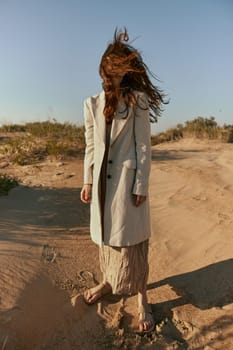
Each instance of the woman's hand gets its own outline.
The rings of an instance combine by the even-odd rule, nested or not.
[[[138,195],[133,195],[134,197],[134,201],[136,202],[134,202],[136,206],[137,207],[143,203],[146,199],[146,196]]]
[[[80,196],[81,201],[85,203],[89,203],[91,202],[92,192],[92,184],[86,184],[84,185],[83,185]]]

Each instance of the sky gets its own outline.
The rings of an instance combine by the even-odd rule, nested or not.
[[[214,116],[219,124],[233,124],[233,0],[97,0],[0,0],[0,124],[19,123],[48,120],[54,118],[60,122],[83,124],[83,103],[84,99],[101,91],[102,87],[98,69],[101,57],[113,37],[115,28],[127,28],[132,45],[139,50],[145,62],[160,81],[152,81],[165,92],[170,101],[165,107],[159,122],[152,125],[152,133],[157,133],[199,116],[206,118]]]

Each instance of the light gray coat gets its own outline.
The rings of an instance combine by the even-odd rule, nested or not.
[[[134,245],[148,239],[150,235],[150,217],[148,191],[148,187],[151,159],[151,150],[149,110],[141,109],[137,105],[130,107],[127,118],[126,113],[118,113],[126,108],[119,104],[118,109],[113,119],[110,140],[109,150],[108,155],[105,204],[104,215],[104,239],[102,239],[101,211],[100,200],[100,173],[105,151],[106,126],[103,111],[105,103],[105,94],[103,90],[100,94],[90,97],[84,101],[84,113],[86,146],[84,164],[84,184],[92,184],[91,219],[90,228],[92,240],[100,246],[103,244],[120,247],[125,246]],[[135,91],[135,95],[139,102],[139,105],[144,108],[148,107],[148,101],[145,94],[140,92]],[[147,196],[147,200],[138,207],[134,205],[133,194]]]

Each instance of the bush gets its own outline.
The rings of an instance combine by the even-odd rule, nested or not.
[[[26,127],[25,125],[15,124],[6,124],[8,125],[4,125],[0,127],[0,131],[3,132],[8,132],[12,133],[17,132],[24,132],[26,131]]]
[[[203,138],[214,139],[218,138],[218,127],[214,117],[206,118],[201,117],[197,117],[197,118],[191,121],[187,121],[185,124],[184,131],[185,133],[195,137],[198,138]]]
[[[10,190],[15,187],[19,185],[17,180],[4,174],[0,174],[0,195],[7,195]]]
[[[166,131],[152,136],[151,138],[152,146],[160,143],[169,141],[178,140],[184,137],[192,137],[202,139],[216,139],[224,142],[228,142],[233,143],[233,125],[226,125],[226,124],[222,127],[217,125],[214,117],[205,118],[201,117],[197,117],[197,118],[191,121],[186,121],[184,126],[181,124],[177,124],[176,128],[169,129]]]
[[[182,138],[183,138],[183,133],[182,129],[178,127],[179,128],[173,128],[169,129],[165,132],[160,133],[151,137],[151,144],[154,145],[161,143],[171,141],[178,140]]]

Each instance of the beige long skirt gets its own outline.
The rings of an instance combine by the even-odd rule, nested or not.
[[[147,283],[149,267],[148,266],[148,240],[132,246],[124,247],[113,247],[104,245],[99,249],[100,267],[103,274],[103,281],[107,282],[111,285],[113,294],[128,295],[135,294],[145,289]]]
[[[148,239],[135,245],[124,247],[115,247],[104,245],[99,249],[100,267],[103,274],[103,281],[107,282],[111,285],[113,294],[128,295],[135,294],[145,289],[147,283],[149,267],[148,266],[148,248],[149,244]],[[111,124],[106,124],[106,149],[101,171],[100,194],[101,200],[102,222],[102,226],[103,242],[104,240],[104,208],[106,185],[106,175],[108,152],[111,128]]]

